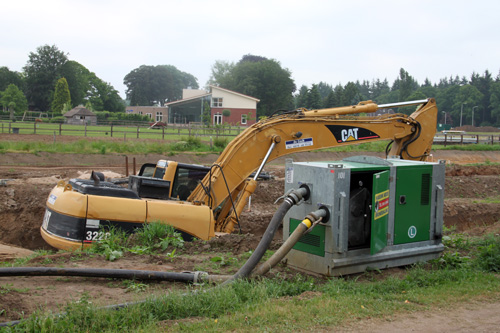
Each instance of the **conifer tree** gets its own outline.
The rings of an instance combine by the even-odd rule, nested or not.
[[[52,102],[52,111],[55,113],[61,114],[66,105],[71,105],[71,98],[69,89],[67,81],[65,78],[60,78],[57,82],[55,88],[54,98]]]

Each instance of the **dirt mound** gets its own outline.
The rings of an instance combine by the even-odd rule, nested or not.
[[[473,166],[465,166],[461,165],[451,164],[446,167],[446,176],[465,176],[488,175],[500,175],[500,165],[493,164],[491,165],[485,164],[487,165]]]
[[[445,199],[460,198],[470,198],[474,199],[481,198],[493,198],[500,197],[500,176],[496,175],[496,176],[469,175],[469,176],[447,177],[445,181]]]
[[[495,127],[491,126],[486,126],[478,127],[470,125],[463,125],[465,126],[454,128],[452,129],[457,130],[469,132],[486,132],[495,133],[499,132],[499,129]]]
[[[489,227],[499,222],[500,212],[500,204],[496,203],[480,203],[466,199],[449,199],[445,201],[444,208],[444,224],[449,228],[453,229],[457,232],[466,232],[469,230],[474,229],[474,233],[478,232],[479,228],[483,228],[488,233],[495,232],[495,230],[491,230]]]

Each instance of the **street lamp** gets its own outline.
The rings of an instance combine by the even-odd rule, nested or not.
[[[444,123],[446,126],[446,123],[447,115],[445,111],[441,111],[444,113]]]
[[[460,120],[460,127],[462,127],[462,120],[463,106],[464,104],[466,105],[467,103],[462,103],[461,107]]]
[[[474,106],[472,109],[472,126],[474,126],[474,108],[477,108],[479,106]]]

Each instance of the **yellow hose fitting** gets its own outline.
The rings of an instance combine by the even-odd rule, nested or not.
[[[302,221],[302,222],[307,228],[308,229],[312,226],[312,222],[308,219],[307,218]]]

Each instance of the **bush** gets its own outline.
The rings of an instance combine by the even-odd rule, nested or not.
[[[489,272],[500,272],[500,237],[491,236],[485,240],[485,244],[478,248],[477,265],[482,269]]]
[[[153,252],[157,250],[165,251],[169,245],[175,248],[183,247],[184,241],[180,233],[176,232],[174,228],[171,225],[163,224],[159,222],[146,223],[143,228],[138,230],[135,237],[138,242],[138,246],[143,248],[147,248],[147,252]]]
[[[65,122],[65,117],[63,116],[57,116],[55,117],[54,117],[50,119],[50,123],[59,123],[61,124]]]
[[[220,137],[222,138],[215,138],[213,142],[214,146],[218,148],[224,149],[227,145],[229,141],[229,139],[228,138],[224,138]]]

